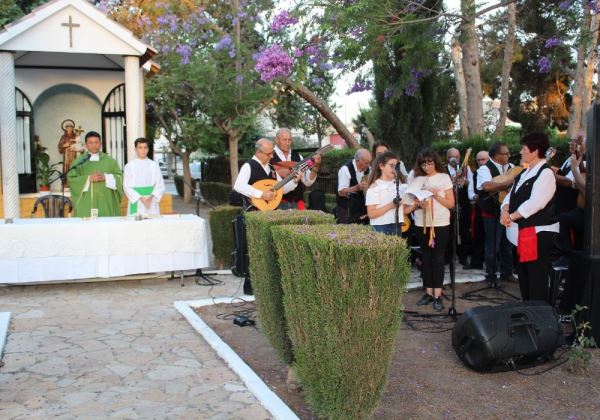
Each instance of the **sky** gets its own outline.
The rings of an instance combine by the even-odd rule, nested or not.
[[[346,93],[354,81],[355,75],[347,75],[338,81],[336,85],[336,91],[331,100],[338,105],[337,112],[338,117],[347,125],[350,125],[353,118],[357,116],[361,108],[368,108],[368,103],[371,98],[371,92],[357,92],[347,96]],[[446,7],[448,11],[458,12],[460,8],[460,0],[444,0]],[[489,0],[485,1],[475,0],[479,10],[480,8],[499,3],[499,0]]]

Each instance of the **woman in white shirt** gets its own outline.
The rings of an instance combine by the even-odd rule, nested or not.
[[[523,163],[528,165],[527,169],[517,176],[510,192],[503,201],[501,208],[500,222],[507,227],[507,235],[510,241],[516,245],[519,258],[518,269],[518,275],[521,294],[523,300],[549,300],[548,291],[548,275],[550,267],[550,258],[556,236],[559,230],[559,224],[555,215],[554,197],[556,190],[556,182],[554,173],[546,161],[545,156],[546,152],[549,148],[549,138],[545,133],[534,132],[525,135],[520,142],[522,146],[521,153]]]
[[[440,311],[444,308],[441,298],[445,265],[445,253],[449,238],[450,226],[450,210],[455,204],[452,181],[441,162],[436,152],[426,147],[418,153],[414,170],[414,179],[410,182],[403,198],[404,210],[406,214],[414,212],[414,220],[416,236],[422,253],[422,274],[423,282],[426,292],[416,304],[420,306],[432,303],[434,310]]]
[[[384,233],[388,235],[398,235],[399,231],[396,224],[396,210],[397,206],[394,200],[397,196],[401,197],[407,185],[400,182],[397,193],[396,186],[396,168],[399,161],[397,156],[392,152],[387,151],[379,155],[376,160],[368,184],[365,203],[370,221],[371,225],[375,231]],[[402,220],[405,214],[401,213],[397,216]]]

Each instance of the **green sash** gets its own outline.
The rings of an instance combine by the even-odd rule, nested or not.
[[[140,187],[135,187],[132,189],[142,196],[147,196],[151,195],[153,190],[153,186],[144,186]],[[129,208],[129,213],[132,214],[137,214],[137,211],[139,199],[138,202],[132,203],[130,203]]]

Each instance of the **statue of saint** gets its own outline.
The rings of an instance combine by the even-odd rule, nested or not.
[[[66,175],[70,168],[72,163],[84,150],[84,148],[81,142],[80,138],[82,131],[81,126],[77,129],[75,129],[75,124],[73,120],[68,119],[62,122],[61,127],[64,133],[60,139],[58,146],[59,151],[63,156],[63,174]],[[64,181],[66,188],[66,178]]]

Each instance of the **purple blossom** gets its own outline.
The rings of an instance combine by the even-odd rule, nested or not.
[[[270,31],[274,33],[278,33],[279,32],[286,27],[290,25],[298,23],[298,18],[291,16],[288,11],[284,10],[275,16],[270,26]]]
[[[237,75],[236,76],[236,81],[239,85],[240,84],[244,81],[244,76],[239,74]]]
[[[539,71],[541,73],[549,73],[551,68],[551,63],[549,59],[550,58],[543,56],[545,57],[541,57],[538,61],[538,65]]]
[[[350,38],[351,37],[355,39],[358,39],[363,35],[364,29],[361,27],[357,27],[349,31]]]
[[[548,49],[553,47],[562,45],[562,41],[558,38],[556,37],[550,37],[545,43],[544,47]]]
[[[291,58],[283,49],[280,45],[274,45],[259,53],[256,62],[255,69],[260,75],[262,81],[267,82],[279,77],[287,77],[292,72],[293,62]]]
[[[562,10],[566,10],[572,5],[572,1],[574,0],[564,0],[559,3],[559,8]]]
[[[231,58],[235,58],[236,56],[236,50],[232,48],[231,48],[228,53],[229,57]]]
[[[372,83],[373,82],[364,80],[361,76],[360,76],[356,78],[354,83],[352,87],[345,93],[348,95],[357,92],[367,91],[372,89]]]
[[[215,50],[218,51],[224,49],[229,49],[232,45],[233,44],[231,39],[229,35],[225,35],[224,37],[220,39],[214,47]]]
[[[299,48],[294,48],[293,55],[294,53],[294,57],[299,58],[301,58],[304,54],[303,50]]]
[[[418,81],[418,80],[431,74],[431,70],[427,69],[428,70],[418,70],[414,65],[411,69],[410,75],[411,79]]]
[[[191,56],[192,51],[190,46],[186,45],[179,45],[175,48],[175,52],[179,54],[181,58],[181,64],[184,65],[189,64],[190,54]]]
[[[312,80],[312,83],[316,86],[318,86],[322,85],[325,80],[322,78],[318,77],[314,77]]]
[[[387,99],[393,96],[394,90],[394,89],[389,87],[385,89],[384,94],[384,98]]]
[[[333,65],[330,63],[321,63],[320,67],[322,70],[329,71],[333,69]]]
[[[419,86],[417,81],[413,79],[411,79],[407,85],[405,87],[404,91],[407,96],[409,96],[414,97]]]

